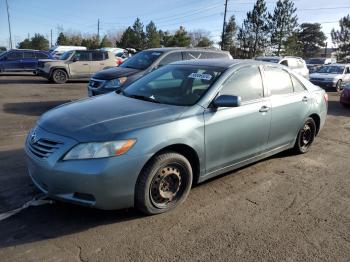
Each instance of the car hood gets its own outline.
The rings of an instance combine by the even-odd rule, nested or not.
[[[118,134],[137,129],[151,126],[175,120],[180,117],[187,107],[176,106],[160,104],[135,99],[119,95],[114,92],[109,94],[80,100],[62,105],[47,112],[38,120],[38,125],[49,132],[69,137],[81,142],[102,141],[114,140]]]
[[[123,77],[133,75],[139,72],[140,72],[140,70],[129,68],[117,67],[113,67],[115,68],[111,68],[100,71],[96,73],[92,76],[92,78],[104,80],[111,80],[119,77]]]
[[[319,73],[312,73],[314,74],[310,74],[310,78],[319,79],[323,79],[328,78],[337,79],[341,78],[341,74],[335,74]]]

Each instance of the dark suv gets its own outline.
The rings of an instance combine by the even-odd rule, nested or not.
[[[90,80],[88,86],[88,95],[93,96],[119,90],[122,86],[123,88],[127,86],[144,75],[160,67],[176,61],[196,59],[216,59],[222,58],[233,59],[229,52],[218,50],[187,48],[155,48],[142,51],[134,55],[118,67],[111,68],[95,73]]]
[[[36,69],[39,59],[54,59],[49,52],[37,50],[17,49],[13,49],[15,50],[10,50],[0,55],[0,72],[11,71],[33,71]]]

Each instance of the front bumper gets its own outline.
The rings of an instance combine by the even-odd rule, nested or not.
[[[344,94],[343,92],[340,96],[340,103],[347,105],[350,105],[350,95],[348,94]]]
[[[65,161],[61,160],[65,153],[78,142],[70,138],[56,135],[37,127],[36,134],[40,137],[48,138],[55,140],[62,141],[58,149],[46,158],[41,158],[31,152],[29,135],[26,141],[25,148],[27,158],[28,172],[34,183],[37,187],[51,198],[73,203],[107,210],[133,207],[134,203],[134,191],[137,178],[144,164],[145,164],[149,156],[131,156],[127,154],[121,156],[108,158],[81,160],[71,160]]]
[[[329,81],[320,80],[310,79],[309,81],[313,83],[313,84],[321,87],[334,88],[336,87],[337,82]]]
[[[47,72],[41,69],[36,69],[35,72],[36,75],[41,76],[48,79],[50,78],[50,74]]]

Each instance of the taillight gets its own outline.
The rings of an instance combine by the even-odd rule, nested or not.
[[[328,102],[328,94],[326,92],[324,95],[324,99],[327,104]]]

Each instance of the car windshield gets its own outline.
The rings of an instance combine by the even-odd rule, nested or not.
[[[68,52],[64,52],[59,58],[59,60],[65,60],[69,59],[69,58],[73,52],[74,51],[66,51]]]
[[[167,65],[153,72],[138,80],[126,88],[123,92],[124,95],[130,97],[151,102],[181,106],[191,106],[198,102],[200,98],[204,95],[211,86],[219,77],[225,69],[221,68],[205,66],[183,65]]]
[[[319,58],[314,58],[307,60],[307,64],[318,64],[320,65],[325,63],[325,59]]]
[[[140,70],[144,70],[147,68],[157,59],[163,54],[163,52],[155,51],[141,51],[124,62],[120,67],[137,69]]]
[[[317,71],[319,73],[338,74],[343,74],[344,70],[345,67],[343,66],[324,66]]]
[[[279,58],[275,58],[261,57],[257,57],[255,60],[261,61],[275,63],[277,63],[281,60]]]

